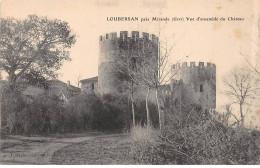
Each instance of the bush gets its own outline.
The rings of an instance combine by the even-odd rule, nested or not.
[[[182,128],[178,130],[164,130],[161,135],[161,141],[163,145],[160,146],[162,150],[166,155],[166,160],[165,164],[255,164],[257,157],[257,146],[252,138],[251,134],[246,131],[238,130],[234,130],[231,128],[227,128],[222,125],[216,121],[212,120],[209,120],[197,125],[191,125],[185,128]]]
[[[131,156],[139,163],[144,164],[256,164],[259,156],[259,150],[255,140],[258,134],[254,132],[250,133],[248,130],[239,128],[231,128],[226,126],[201,109],[198,105],[192,104],[181,105],[179,102],[177,106],[173,106],[169,109],[165,111],[165,123],[167,123],[162,130],[157,133],[156,137],[152,137],[146,133],[146,129],[137,127],[132,130],[132,142],[132,152]]]
[[[70,119],[68,122],[70,132],[76,131],[89,130],[93,129],[93,119],[95,111],[95,105],[100,103],[101,102],[99,98],[94,94],[82,94],[80,95],[79,95],[70,99],[70,103],[67,105],[65,113]]]
[[[19,115],[20,110],[25,108],[27,107],[27,103],[24,100],[20,92],[18,91],[13,92],[15,93],[11,93],[7,90],[4,90],[2,94],[2,98],[1,115],[1,128],[3,129],[3,133],[18,133],[19,131],[20,126],[19,125]]]
[[[158,150],[157,146],[158,142],[158,131],[151,127],[144,127],[139,124],[140,125],[137,125],[131,129],[131,148],[130,155],[134,160],[140,164],[143,164],[160,163],[158,155],[155,155],[159,153],[157,150]]]
[[[3,121],[2,123],[7,133],[23,133],[27,135],[33,134],[56,133],[75,132],[92,130],[109,131],[119,131],[130,128],[131,118],[130,110],[126,98],[122,97],[117,97],[109,95],[105,95],[102,99],[93,94],[82,94],[70,99],[68,104],[64,104],[58,97],[54,96],[41,95],[30,98],[25,98],[22,94],[18,92],[14,95],[5,94],[2,108],[3,116]]]
[[[130,106],[126,97],[121,97],[109,95],[104,95],[102,99],[98,102],[94,104],[92,108],[95,112],[93,116],[93,128],[98,130],[105,131],[121,131],[124,129],[128,129],[130,128],[131,118]]]
[[[140,123],[141,126],[145,126],[147,121],[146,122],[147,118],[146,109],[146,105],[144,100],[141,100],[137,101],[137,102],[135,106],[135,117],[136,123]],[[159,125],[158,115],[157,106],[154,104],[150,102],[148,104],[149,108],[150,118],[150,120],[153,127],[157,128]]]

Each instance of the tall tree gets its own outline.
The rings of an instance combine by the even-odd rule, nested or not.
[[[56,19],[49,19],[46,17],[41,17],[34,15],[30,15],[25,19],[23,20],[11,18],[4,18],[1,20],[0,49],[0,57],[1,63],[0,68],[8,73],[9,79],[8,85],[10,90],[13,91],[16,87],[17,82],[24,73],[33,71],[41,74],[47,77],[57,77],[57,71],[61,66],[64,60],[70,60],[69,54],[70,54],[69,50],[76,41],[76,36],[72,31],[70,27],[67,22]]]
[[[171,68],[171,63],[169,62],[169,58],[172,53],[173,45],[169,49],[167,46],[167,42],[158,41],[158,45],[152,44],[148,41],[144,41],[138,46],[132,47],[128,45],[128,55],[122,55],[121,58],[116,61],[116,66],[119,72],[128,76],[129,81],[131,81],[127,83],[129,84],[128,88],[131,92],[132,111],[133,117],[134,122],[134,104],[133,95],[135,91],[136,86],[143,86],[147,90],[145,98],[146,102],[147,125],[150,125],[149,108],[149,95],[153,89],[154,92],[155,90],[157,106],[159,118],[159,127],[162,127],[161,107],[159,91],[169,82],[176,73],[172,73]],[[155,54],[154,50],[156,48],[159,54]]]
[[[152,77],[149,75],[153,75],[155,74],[150,71],[152,70],[151,66],[148,66],[148,63],[153,63],[152,65],[157,68],[157,56],[155,59],[155,54],[153,50],[157,49],[157,45],[154,44],[147,40],[143,39],[142,41],[137,42],[133,42],[131,43],[129,39],[126,46],[125,46],[127,53],[127,54],[120,56],[120,59],[117,59],[115,65],[118,71],[125,80],[127,81],[126,84],[127,89],[131,92],[131,103],[133,119],[133,126],[135,126],[135,122],[134,99],[134,94],[137,88],[136,86],[142,86],[147,90],[146,99],[147,124],[147,126],[150,125],[149,109],[148,104],[148,99],[151,87],[149,82]],[[148,60],[150,61],[145,61]]]
[[[245,105],[250,105],[252,102],[256,97],[259,90],[259,81],[248,71],[244,71],[244,69],[242,68],[235,68],[224,80],[224,84],[226,85],[227,89],[225,90],[225,94],[233,100],[232,104],[236,104],[239,105],[239,109],[240,117],[241,126],[244,126],[244,123],[246,112],[244,108]]]

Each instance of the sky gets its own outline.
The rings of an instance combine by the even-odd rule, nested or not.
[[[174,63],[178,60],[201,62],[212,62],[216,64],[217,70],[217,105],[220,107],[226,99],[221,93],[222,83],[222,78],[233,68],[245,62],[241,52],[250,57],[253,63],[254,54],[257,49],[255,46],[258,40],[256,36],[257,32],[256,21],[259,15],[258,7],[260,6],[259,0],[246,1],[244,0],[167,0],[64,0],[1,0],[1,17],[13,17],[22,19],[25,18],[30,14],[35,14],[52,18],[57,18],[68,22],[73,30],[77,35],[77,41],[71,50],[71,55],[72,61],[64,63],[63,67],[59,71],[60,74],[59,79],[65,82],[69,80],[75,85],[79,75],[83,79],[97,76],[98,72],[99,41],[99,36],[109,32],[130,31],[134,30],[151,33],[158,35],[160,31],[160,40],[168,42],[167,46],[173,46],[171,58],[171,62]],[[139,17],[139,19],[146,17],[166,17],[170,18],[175,17],[183,18],[190,17],[203,17],[207,18],[216,17],[231,17],[244,18],[244,21],[217,21],[213,22],[193,21],[157,22],[153,21],[143,22],[131,22],[107,21],[107,17]]]

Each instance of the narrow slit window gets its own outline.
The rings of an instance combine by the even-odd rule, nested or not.
[[[91,84],[91,89],[94,90],[94,83]]]
[[[203,85],[200,85],[200,92],[203,92]]]

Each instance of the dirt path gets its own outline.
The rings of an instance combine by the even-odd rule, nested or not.
[[[68,164],[77,165],[81,164],[88,165],[99,165],[132,164],[136,164],[129,156],[130,149],[131,143],[129,138],[129,134],[116,134],[112,135],[99,136],[95,137],[90,140],[79,143],[66,146],[62,148],[54,153],[52,159],[52,164]]]
[[[110,164],[136,164],[135,161],[128,157],[131,152],[130,148],[131,144],[129,134],[110,134],[108,135],[80,135],[80,137],[72,135],[62,138],[38,137],[9,136],[5,139],[0,141],[0,164],[20,164],[72,164],[74,165],[85,164],[105,165]],[[256,140],[260,149],[260,136]],[[260,158],[259,158],[256,164],[260,164]]]
[[[33,137],[13,136],[9,136],[6,140],[1,140],[0,163],[1,164],[51,164],[51,159],[55,151],[57,151],[62,148],[68,146],[81,143],[92,139],[95,136],[88,136],[72,138],[59,138],[37,137]]]

